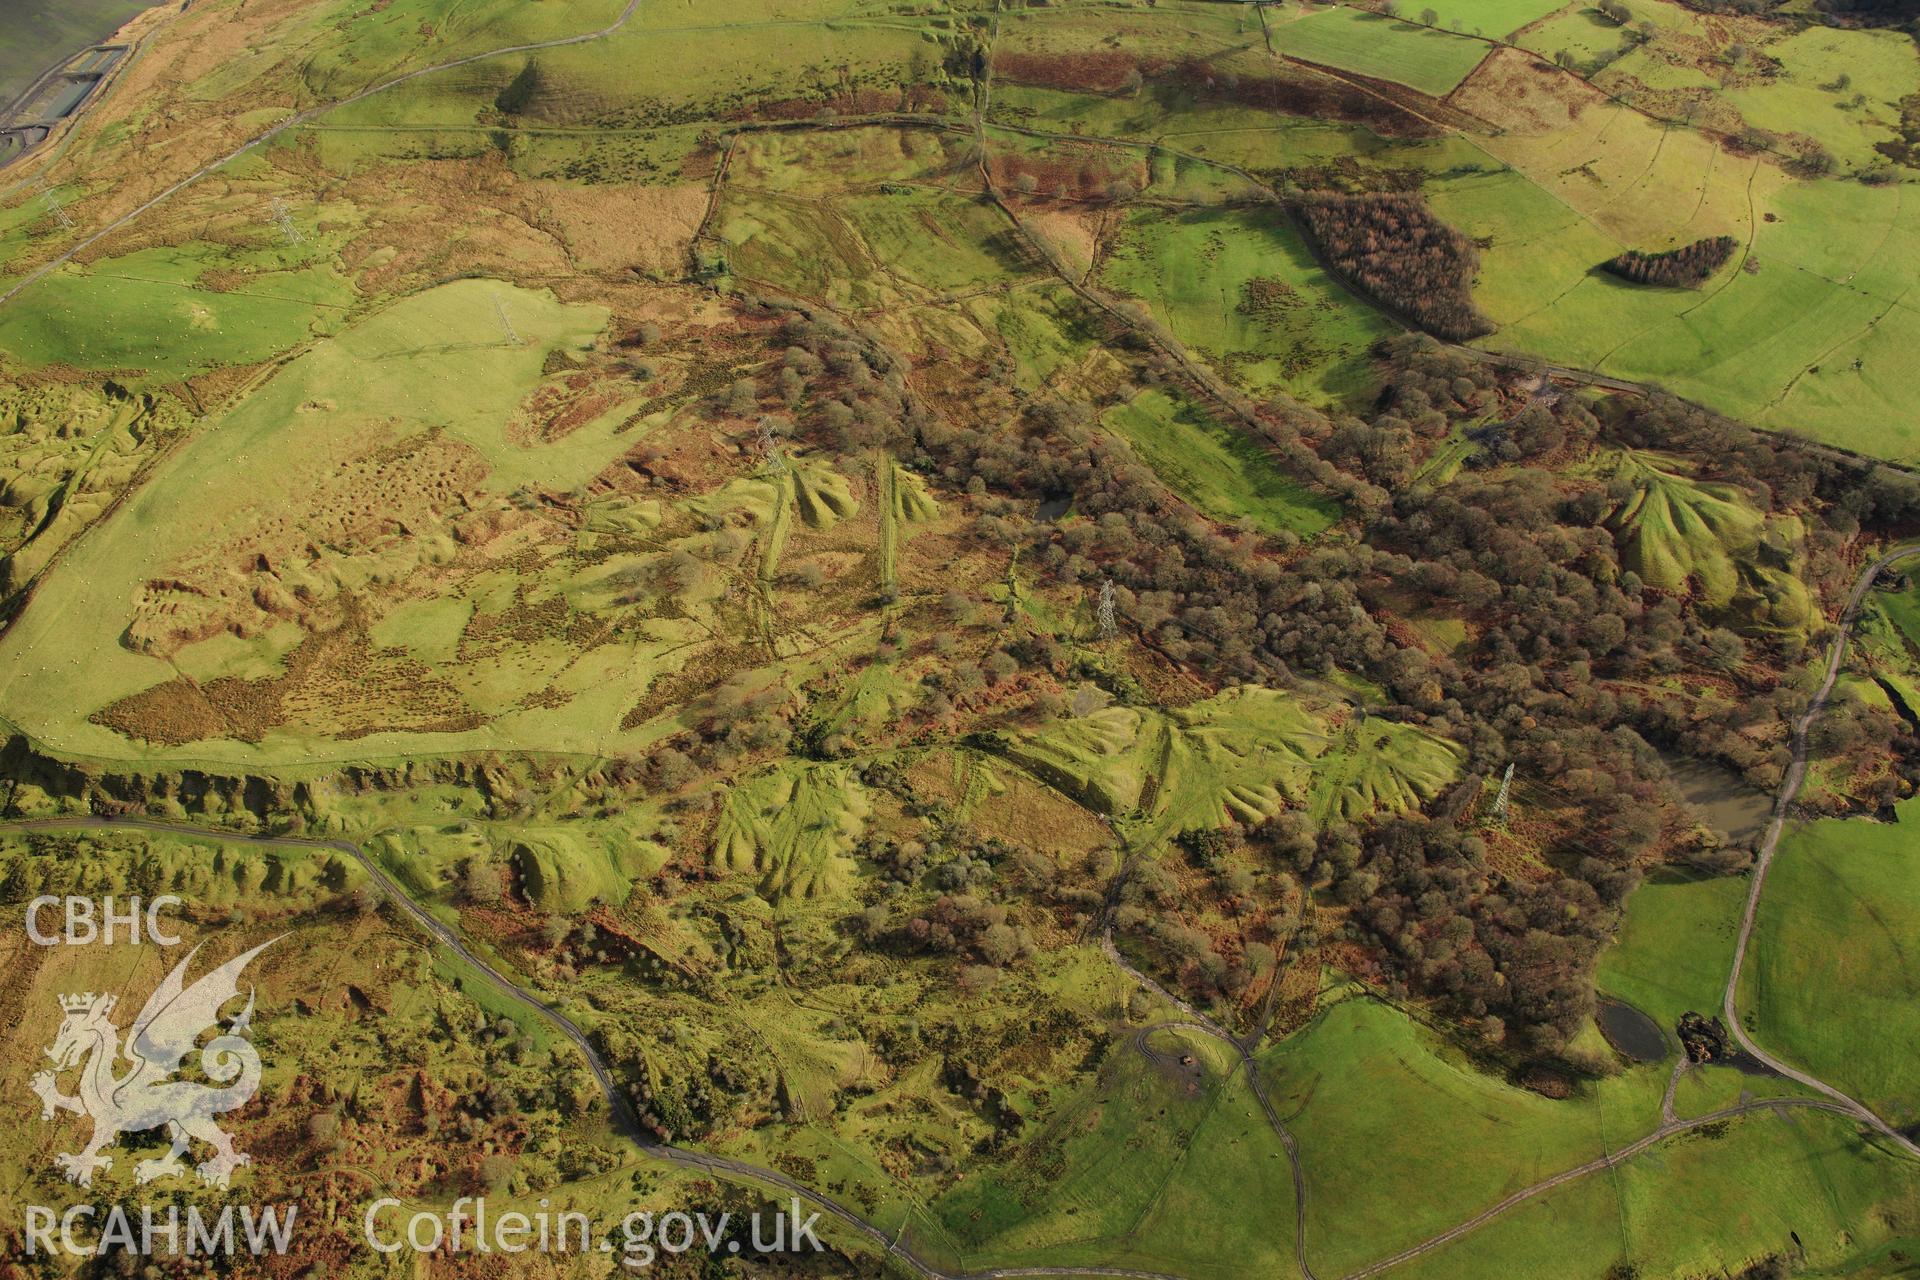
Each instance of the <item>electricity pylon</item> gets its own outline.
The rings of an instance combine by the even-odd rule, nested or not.
[[[1505,821],[1509,814],[1509,805],[1510,789],[1515,767],[1511,761],[1505,771],[1501,785],[1491,810],[1491,819]]]
[[[287,241],[291,245],[299,245],[302,241],[302,234],[294,224],[284,203],[278,196],[271,201],[272,218]]]

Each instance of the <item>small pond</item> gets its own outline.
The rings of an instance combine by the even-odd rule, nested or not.
[[[1640,1062],[1658,1062],[1667,1057],[1670,1051],[1669,1042],[1659,1025],[1650,1017],[1635,1007],[1616,1000],[1602,998],[1598,1003],[1597,1020],[1608,1042],[1627,1057]]]

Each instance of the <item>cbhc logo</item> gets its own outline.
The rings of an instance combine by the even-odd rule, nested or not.
[[[140,896],[131,897],[123,908],[116,908],[115,898],[109,894],[98,905],[88,897],[46,895],[34,898],[26,908],[26,930],[31,941],[40,946],[65,945],[112,944],[122,932],[125,940],[138,945],[147,939],[160,946],[176,946],[181,940],[178,935],[163,931],[160,914],[164,907],[177,906],[183,901],[174,895],[161,895],[148,902],[143,912]],[[65,927],[59,932],[47,933],[41,929],[42,912],[54,908],[60,908],[53,916],[57,929],[62,921]]]

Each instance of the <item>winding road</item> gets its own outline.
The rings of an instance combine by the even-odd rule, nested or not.
[[[1662,1100],[1662,1125],[1633,1143],[1516,1192],[1449,1230],[1347,1275],[1343,1280],[1364,1280],[1457,1239],[1520,1204],[1591,1173],[1610,1168],[1669,1137],[1735,1116],[1763,1110],[1799,1107],[1830,1111],[1860,1122],[1890,1140],[1901,1151],[1920,1158],[1920,1147],[1862,1104],[1820,1079],[1774,1058],[1758,1046],[1743,1028],[1735,1008],[1738,985],[1768,870],[1806,773],[1808,733],[1827,703],[1837,680],[1861,605],[1881,573],[1902,560],[1920,554],[1920,542],[1894,548],[1869,563],[1857,577],[1840,616],[1821,683],[1792,733],[1792,759],[1776,798],[1772,820],[1759,848],[1746,908],[1723,999],[1723,1016],[1741,1047],[1772,1070],[1824,1095],[1825,1099],[1787,1098],[1748,1102],[1685,1120],[1676,1118],[1673,1099],[1686,1060],[1677,1064]]]
[[[1792,733],[1792,758],[1777,796],[1771,821],[1758,848],[1748,898],[1723,999],[1723,1019],[1741,1048],[1777,1073],[1828,1097],[1849,1113],[1890,1140],[1906,1154],[1920,1158],[1920,1147],[1862,1104],[1831,1085],[1766,1053],[1745,1030],[1736,1008],[1739,983],[1770,866],[1807,771],[1808,737],[1813,723],[1825,708],[1838,678],[1860,607],[1880,574],[1902,560],[1920,554],[1920,544],[1911,544],[1893,549],[1872,562],[1857,579],[1842,612],[1820,686]]]

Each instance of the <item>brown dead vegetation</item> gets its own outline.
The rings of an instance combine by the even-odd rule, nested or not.
[[[1426,107],[1426,114],[1444,110],[1443,105],[1403,87],[1356,76],[1323,74],[1300,64],[1287,64],[1283,71],[1263,77],[1223,71],[1204,58],[1142,58],[1119,49],[1062,53],[1003,53],[994,58],[994,76],[1013,83],[1077,92],[1116,95],[1138,91],[1189,93],[1200,100],[1309,118],[1342,120],[1363,125],[1386,136],[1430,136],[1440,131],[1415,108],[1414,99]]]
[[[1449,97],[1450,102],[1504,129],[1524,135],[1542,135],[1564,130],[1590,108],[1607,104],[1607,95],[1584,79],[1566,73],[1521,50],[1504,46],[1496,48]]]
[[[685,273],[692,242],[706,208],[708,192],[698,183],[651,186],[597,185],[591,188],[556,182],[533,183],[579,268],[591,271],[632,269],[656,278],[677,278]]]
[[[202,685],[183,675],[116,702],[90,717],[94,722],[143,741],[173,746],[222,737],[257,743],[272,729],[287,725],[345,740],[386,732],[455,732],[480,727],[486,721],[428,667],[396,650],[375,650],[362,619],[356,613],[333,631],[311,635],[288,656],[284,674],[261,679],[221,678]]]
[[[1083,276],[1096,265],[1108,215],[1106,211],[1069,207],[1042,207],[1022,212],[1030,229],[1059,251],[1064,260],[1076,268]]]
[[[1079,92],[1113,94],[1139,84],[1139,61],[1133,54],[1119,50],[1085,50],[1066,53],[1008,52],[997,54],[993,62],[994,77],[1020,84]]]
[[[1403,86],[1350,73],[1325,74],[1291,62],[1282,74],[1257,78],[1223,72],[1202,58],[1186,58],[1173,63],[1151,64],[1145,68],[1154,81],[1186,89],[1204,101],[1212,101],[1316,119],[1336,119],[1359,124],[1387,137],[1433,137],[1442,130],[1425,116],[1444,110],[1440,103]]]
[[[1148,177],[1145,161],[1132,154],[1118,149],[1087,144],[1063,144],[1040,153],[998,151],[988,159],[995,186],[1022,195],[1076,201],[1107,201],[1116,197],[1116,184],[1126,184],[1134,193],[1145,187]]]

